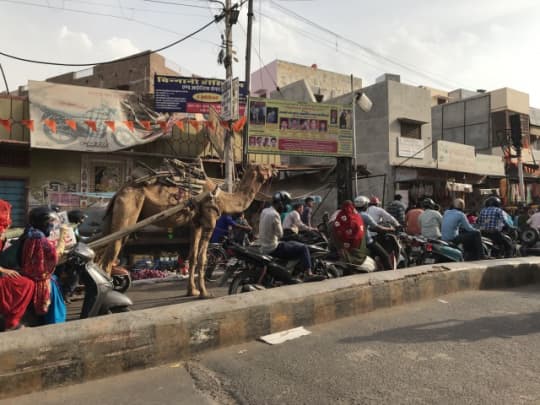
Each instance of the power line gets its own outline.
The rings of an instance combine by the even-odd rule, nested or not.
[[[87,66],[102,65],[109,64],[133,59],[139,56],[137,55],[133,55],[126,57],[110,61],[103,62],[85,63],[75,64],[77,63],[65,63],[45,61],[34,60],[17,56],[11,55],[0,51],[0,55],[13,59],[25,62],[32,63],[49,65],[60,66]],[[221,20],[225,16],[222,14],[215,17],[216,18],[195,31],[187,35],[180,39],[162,47],[151,51],[148,53],[157,53],[172,47],[188,39],[202,31],[207,28],[211,25]]]
[[[160,10],[156,10],[148,8],[142,8],[126,6],[123,6],[123,9],[131,12],[132,13],[138,12],[172,15],[190,16],[197,17],[204,17],[207,15],[201,14],[187,14],[183,12],[179,12]],[[66,2],[82,4],[94,6],[99,6],[108,8],[119,9],[119,7],[111,4],[86,0],[63,0]],[[58,9],[64,9],[63,7]],[[128,16],[126,19],[130,19]]]
[[[132,18],[128,18],[112,14],[89,11],[77,9],[61,7],[57,7],[48,5],[32,3],[24,1],[18,0],[0,0],[0,2],[14,3],[19,5],[22,4],[28,6],[32,6],[41,8],[45,8],[76,13],[88,15],[100,16],[114,18],[128,21],[156,29],[164,32],[168,32],[177,35],[184,35],[170,29],[165,28],[161,26],[153,24],[143,21]],[[197,41],[209,43],[216,46],[220,46],[217,43],[207,40],[199,38],[191,38]],[[86,2],[89,4],[94,4],[91,2]]]
[[[179,3],[170,1],[160,0],[143,0],[146,2],[163,4],[179,6],[196,8],[205,9],[206,9],[206,6],[200,6],[191,4]]]
[[[425,77],[431,81],[436,82],[450,88],[457,87],[443,80],[436,79],[433,74],[429,74],[424,72],[419,68],[409,64],[409,66],[403,62],[393,59],[370,48],[355,41],[345,37],[315,22],[304,17],[272,0],[269,0],[272,5],[282,12],[294,18],[331,35],[336,38],[349,43],[376,57],[383,59],[390,63],[403,68],[418,75]]]

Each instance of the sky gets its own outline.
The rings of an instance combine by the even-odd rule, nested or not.
[[[492,90],[503,87],[509,87],[529,93],[531,106],[540,108],[540,53],[536,42],[540,35],[540,2],[536,0],[377,0],[254,0],[255,17],[253,31],[252,72],[276,59],[308,65],[316,64],[320,68],[363,78],[364,85],[370,85],[383,73],[400,73],[402,82],[448,90],[459,88]],[[0,0],[0,39],[0,52],[28,59],[67,63],[95,63],[107,61],[141,51],[160,48],[202,27],[219,13],[220,5],[206,0]],[[187,75],[194,73],[206,77],[224,78],[225,69],[216,62],[225,25],[221,22],[211,26],[199,34],[161,53]],[[60,67],[22,62],[0,55],[0,61],[11,91],[31,80],[42,80],[55,75],[86,68],[82,67]],[[242,6],[239,23],[233,27],[233,45],[238,59],[233,68],[234,75],[244,79],[244,70],[247,4]],[[4,90],[4,84],[0,81],[0,91]]]

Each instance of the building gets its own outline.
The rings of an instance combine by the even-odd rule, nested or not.
[[[365,112],[356,106],[356,158],[358,164],[365,164],[372,175],[358,180],[358,194],[379,196],[386,202],[390,201],[395,193],[401,193],[406,201],[416,202],[426,196],[432,197],[442,204],[446,204],[457,195],[463,195],[473,190],[472,185],[481,183],[486,173],[504,177],[504,168],[500,157],[476,154],[474,148],[445,138],[438,138],[432,132],[432,106],[446,100],[449,96],[422,86],[418,87],[401,83],[399,76],[385,74],[379,78],[375,84],[362,88],[362,92],[368,96],[374,104],[370,112]],[[352,103],[353,94],[347,94],[330,101],[337,103]]]
[[[149,51],[145,51],[140,53],[105,64],[99,64],[84,70],[68,73],[46,79],[49,82],[101,88],[132,91],[138,94],[154,94],[154,74],[177,76],[181,74],[179,66],[159,54]]]
[[[350,92],[352,86],[356,89],[362,87],[362,80],[355,77],[351,85],[351,76],[321,69],[315,64],[307,66],[280,60],[275,60],[251,74],[250,85],[252,95],[258,97],[270,97],[270,94],[292,83],[303,80],[307,83],[308,91],[311,95],[309,100],[302,100],[312,102],[320,102],[328,100]]]

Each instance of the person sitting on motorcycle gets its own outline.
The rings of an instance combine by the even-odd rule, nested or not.
[[[298,235],[299,231],[306,231],[314,229],[302,222],[301,218],[304,207],[302,203],[297,203],[292,205],[292,211],[288,213],[283,222],[284,237],[294,237]]]
[[[443,216],[441,228],[442,240],[447,242],[451,242],[457,245],[462,243],[468,260],[482,260],[486,258],[483,249],[480,232],[470,225],[464,213],[465,204],[463,199],[456,198],[453,203],[452,207],[446,211]]]
[[[261,212],[259,223],[259,240],[262,252],[278,258],[289,260],[291,259],[300,258],[304,271],[305,279],[309,281],[319,279],[313,275],[312,270],[311,256],[307,246],[297,241],[279,241],[283,236],[283,229],[280,216],[280,212],[284,210],[286,205],[290,203],[291,198],[289,193],[285,191],[281,191],[274,194],[272,198],[272,205]],[[288,272],[274,269],[276,278],[286,283],[291,284],[296,282]]]
[[[407,234],[412,235],[421,235],[421,228],[418,220],[420,216],[424,211],[420,204],[416,203],[406,212],[405,219],[406,226],[405,229]]]
[[[392,261],[388,253],[374,238],[373,232],[378,232],[382,233],[395,231],[393,227],[386,227],[379,224],[369,215],[367,211],[370,201],[368,197],[364,196],[359,196],[355,198],[354,203],[355,207],[360,215],[366,228],[366,245],[370,253],[370,257],[379,257],[385,270],[389,270],[393,269]]]
[[[376,197],[372,197],[369,201],[369,205],[366,212],[370,215],[377,224],[382,223],[380,222],[388,223],[392,226],[396,227],[400,227],[401,225],[398,220],[391,215],[386,210],[379,206],[380,200]]]
[[[477,221],[477,223],[483,235],[491,239],[496,244],[504,249],[504,257],[511,257],[513,248],[510,241],[503,237],[502,232],[505,227],[514,229],[514,226],[510,216],[501,207],[502,203],[499,197],[495,196],[489,196],[484,203],[485,207],[480,212]]]
[[[21,327],[21,319],[32,299],[35,287],[34,282],[30,279],[23,276],[15,270],[4,267],[0,265],[0,314],[4,319],[4,330],[15,330]],[[6,201],[0,199],[0,255],[6,242],[4,235],[11,224],[11,205]]]
[[[238,229],[243,230],[247,232],[252,231],[250,226],[239,223],[233,219],[231,215],[227,214],[222,214],[217,221],[212,235],[209,243],[221,243],[225,237],[229,236],[230,230]]]
[[[418,217],[418,222],[421,229],[421,235],[428,239],[441,239],[441,229],[443,216],[439,213],[439,206],[430,198],[426,198],[422,201],[422,205],[425,211]]]
[[[346,200],[343,204],[341,209],[333,222],[332,227],[334,238],[339,255],[342,260],[346,262],[360,267],[364,271],[371,272],[376,269],[375,261],[368,256],[368,250],[366,246],[366,230],[361,216],[356,211],[353,202]]]

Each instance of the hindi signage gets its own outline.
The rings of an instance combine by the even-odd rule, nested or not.
[[[239,113],[239,80],[230,78],[224,81],[222,85],[221,113],[221,118],[228,121],[231,120],[237,120]]]
[[[210,105],[219,113],[221,112],[222,86],[225,80],[219,79],[169,76],[159,75],[154,75],[154,84],[155,110],[161,112],[208,113]],[[247,95],[247,91],[243,82],[238,82],[239,106],[239,114],[243,116]]]
[[[311,103],[302,103],[290,101],[259,98],[250,98],[249,108],[248,153],[262,153],[286,155],[325,156],[352,156],[352,113],[351,106]]]
[[[418,139],[402,137],[398,137],[398,156],[401,157],[411,158],[418,159],[424,159],[424,139]]]

